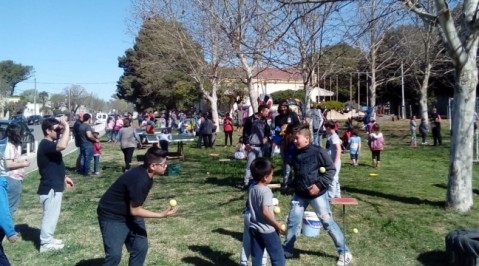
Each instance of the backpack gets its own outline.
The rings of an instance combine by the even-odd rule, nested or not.
[[[448,234],[445,238],[446,249],[446,253],[447,261],[448,265],[467,266],[472,266],[477,265],[479,254],[479,229],[458,229],[448,233]]]

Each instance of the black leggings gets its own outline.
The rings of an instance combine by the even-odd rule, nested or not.
[[[122,149],[123,155],[124,153],[125,169],[129,171],[134,151],[135,148],[133,147],[129,148],[126,148]]]
[[[372,159],[375,160],[380,161],[380,155],[381,151],[379,150],[373,150],[372,153]]]
[[[233,132],[231,131],[229,132],[224,132],[225,134],[225,146],[227,146],[228,139],[229,137],[230,143],[230,147],[232,144],[232,134]]]

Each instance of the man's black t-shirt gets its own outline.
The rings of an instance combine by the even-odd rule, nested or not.
[[[139,166],[128,171],[118,178],[110,187],[101,198],[97,209],[97,213],[100,219],[119,221],[124,221],[129,220],[134,217],[130,213],[130,204],[133,203],[137,205],[143,205],[152,186],[153,182],[152,178],[147,174],[147,170],[143,166]]]
[[[93,146],[93,142],[87,137],[87,132],[89,131],[93,133],[93,131],[91,127],[87,122],[83,122],[79,127],[79,133],[80,145],[84,145],[85,144]]]
[[[41,177],[38,189],[37,194],[42,195],[47,195],[52,188],[56,192],[64,192],[65,172],[65,166],[63,160],[62,153],[56,150],[57,143],[46,139],[43,139],[39,144],[37,152],[37,163],[39,171]]]
[[[74,124],[73,129],[73,133],[75,140],[75,145],[76,147],[80,147],[81,144],[80,139],[80,127],[82,123],[83,122],[79,119],[78,118]]]

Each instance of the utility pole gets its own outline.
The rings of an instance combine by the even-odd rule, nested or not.
[[[34,105],[34,109],[33,114],[36,115],[37,113],[36,95],[37,94],[36,81],[36,76],[34,79],[34,93],[33,97]]]
[[[404,78],[403,67],[403,63],[401,63],[401,76],[402,90],[402,94],[401,111],[401,118],[404,119],[405,119],[405,115],[406,109],[405,104],[404,87]]]

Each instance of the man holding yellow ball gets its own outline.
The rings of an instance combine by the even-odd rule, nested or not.
[[[145,155],[144,164],[126,172],[117,179],[104,194],[100,200],[97,211],[106,256],[103,266],[112,265],[118,265],[121,260],[123,243],[125,244],[130,254],[129,265],[143,265],[148,251],[148,242],[144,218],[164,218],[176,214],[178,206],[171,206],[160,212],[155,212],[147,210],[142,207],[153,184],[153,177],[163,175],[167,168],[166,159],[168,153],[155,146],[148,149]]]

